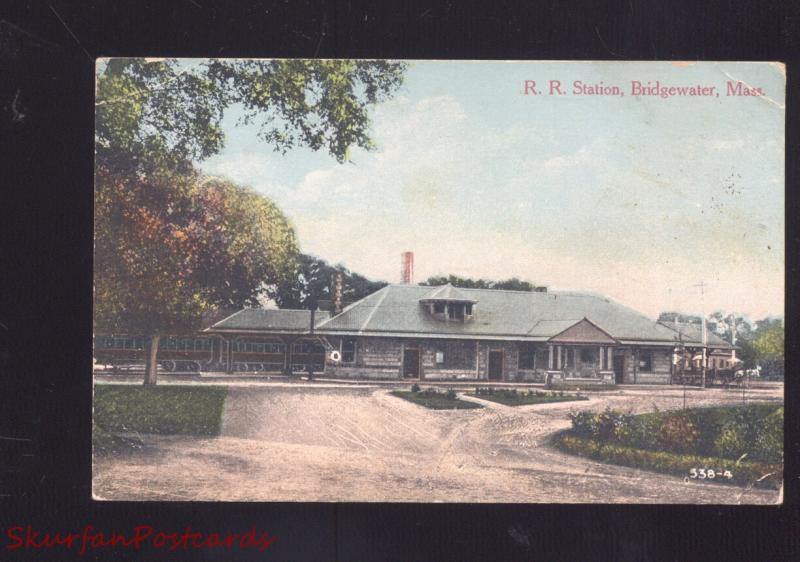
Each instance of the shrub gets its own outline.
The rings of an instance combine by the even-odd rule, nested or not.
[[[746,454],[751,458],[771,462],[783,462],[783,439],[784,411],[781,407],[767,415],[754,409],[746,409],[738,410],[722,427],[712,447],[715,453],[727,458],[737,459]]]
[[[456,393],[454,389],[447,389],[445,396],[448,400],[454,400],[457,398]]]
[[[754,443],[754,456],[768,462],[783,462],[784,418],[784,408],[780,407],[776,411],[762,419],[756,428]]]
[[[737,458],[747,452],[747,443],[745,433],[742,427],[734,425],[729,425],[724,427],[714,443],[714,449],[716,453],[723,457],[730,458]]]
[[[620,421],[618,412],[608,409],[596,415],[595,420],[595,436],[602,441],[609,441],[614,440],[617,436],[617,429]]]
[[[661,424],[661,419],[660,415],[648,414],[639,416],[627,415],[626,420],[618,435],[619,440],[637,448],[652,449],[656,449],[658,446],[656,439],[657,432]]]
[[[420,391],[420,387],[419,384],[415,383],[411,386],[411,392],[412,392],[416,393]]]
[[[578,435],[585,436],[591,436],[595,435],[595,429],[596,425],[595,420],[595,414],[590,411],[581,411],[577,412],[570,412],[569,415],[571,421],[573,432]]]
[[[679,414],[667,417],[662,423],[659,428],[656,437],[657,442],[668,451],[681,453],[691,451],[694,449],[698,441],[699,433],[695,425],[684,415]]]
[[[603,444],[588,438],[571,435],[567,433],[560,433],[554,436],[554,444],[560,449],[570,453],[588,457],[600,461],[668,473],[678,476],[687,477],[691,468],[704,467],[715,467],[721,470],[729,470],[734,477],[730,480],[722,478],[714,479],[718,483],[729,483],[744,486],[751,485],[776,489],[780,486],[783,476],[782,465],[745,461],[738,463],[732,460],[724,460],[701,456],[635,449],[615,444]]]

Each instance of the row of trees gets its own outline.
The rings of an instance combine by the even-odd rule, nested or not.
[[[280,308],[305,309],[323,306],[332,302],[333,278],[338,272],[343,274],[343,301],[348,302],[359,300],[386,286],[387,282],[379,281],[373,281],[357,273],[351,271],[341,264],[332,265],[323,259],[312,255],[301,254],[298,259],[298,265],[296,273],[277,284],[269,291],[269,295]]]
[[[546,291],[547,288],[543,286],[538,286],[530,282],[519,279],[515,277],[506,280],[496,281],[479,278],[480,279],[464,278],[453,275],[437,276],[430,277],[425,281],[421,282],[420,285],[437,286],[444,285],[449,283],[455,287],[466,288],[507,290],[524,291]]]
[[[706,317],[706,325],[708,330],[729,342],[733,342],[735,333],[735,344],[741,348],[737,355],[745,364],[749,368],[761,365],[767,376],[783,377],[785,333],[783,319],[768,317],[754,322],[742,316],[722,311],[716,311]],[[702,316],[685,315],[674,312],[662,312],[657,320],[665,322],[686,322],[698,324],[702,323]]]
[[[340,163],[348,160],[351,147],[374,148],[369,133],[369,107],[392,96],[402,82],[406,64],[388,61],[240,61],[212,60],[199,63],[174,60],[113,59],[99,63],[96,90],[96,139],[94,303],[95,332],[135,331],[146,335],[148,357],[144,384],[156,383],[157,350],[160,334],[198,329],[203,315],[215,307],[237,308],[257,305],[265,296],[304,306],[308,299],[296,287],[309,258],[300,254],[296,237],[288,219],[271,200],[227,181],[201,176],[195,165],[222,150],[225,140],[221,123],[226,111],[234,105],[241,111],[241,122],[258,125],[260,139],[280,153],[301,146],[329,152]]]

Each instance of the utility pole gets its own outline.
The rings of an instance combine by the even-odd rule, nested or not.
[[[701,298],[701,310],[702,348],[701,371],[702,375],[701,382],[702,389],[706,387],[707,357],[707,344],[706,321],[704,301],[704,291],[705,285],[703,281],[694,286],[700,288]]]

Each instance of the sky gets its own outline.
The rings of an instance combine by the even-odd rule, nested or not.
[[[293,222],[303,252],[314,254],[374,279],[399,283],[401,251],[415,252],[415,281],[442,274],[499,279],[517,277],[555,289],[599,292],[654,318],[663,310],[697,313],[724,310],[756,319],[784,312],[784,69],[770,63],[615,63],[411,61],[403,86],[392,99],[371,110],[371,134],[376,150],[352,150],[351,161],[340,165],[328,154],[303,148],[281,155],[257,138],[256,126],[237,126],[237,108],[225,115],[226,148],[200,165],[204,172],[247,185],[275,201]],[[719,96],[669,97],[631,95],[632,80],[646,85],[714,87]],[[624,95],[574,95],[575,80],[591,85],[618,86]],[[762,89],[761,96],[727,96],[727,80]],[[549,95],[549,80],[561,80],[563,95]],[[534,81],[539,95],[526,94],[526,80]]]

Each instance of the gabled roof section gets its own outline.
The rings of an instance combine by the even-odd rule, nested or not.
[[[347,307],[344,311],[317,326],[318,332],[329,334],[405,336],[409,337],[503,338],[537,341],[546,341],[585,319],[614,339],[634,344],[639,341],[658,342],[653,345],[672,345],[676,339],[674,332],[633,310],[598,294],[560,291],[536,292],[458,288],[455,293],[467,301],[480,302],[473,318],[467,322],[443,322],[432,317],[420,303],[440,291],[452,297],[453,293],[447,289],[403,284],[390,285]]]
[[[254,331],[273,332],[306,332],[310,331],[311,312],[307,310],[273,309],[252,308],[241,310],[207,328],[205,331],[214,332]],[[327,311],[315,311],[315,325],[319,325],[331,316]]]
[[[609,344],[617,343],[617,340],[607,332],[586,318],[584,318],[548,340],[549,342],[562,343]]]
[[[458,289],[449,283],[435,288],[421,298],[420,302],[444,301],[455,302],[474,303],[478,302]]]

